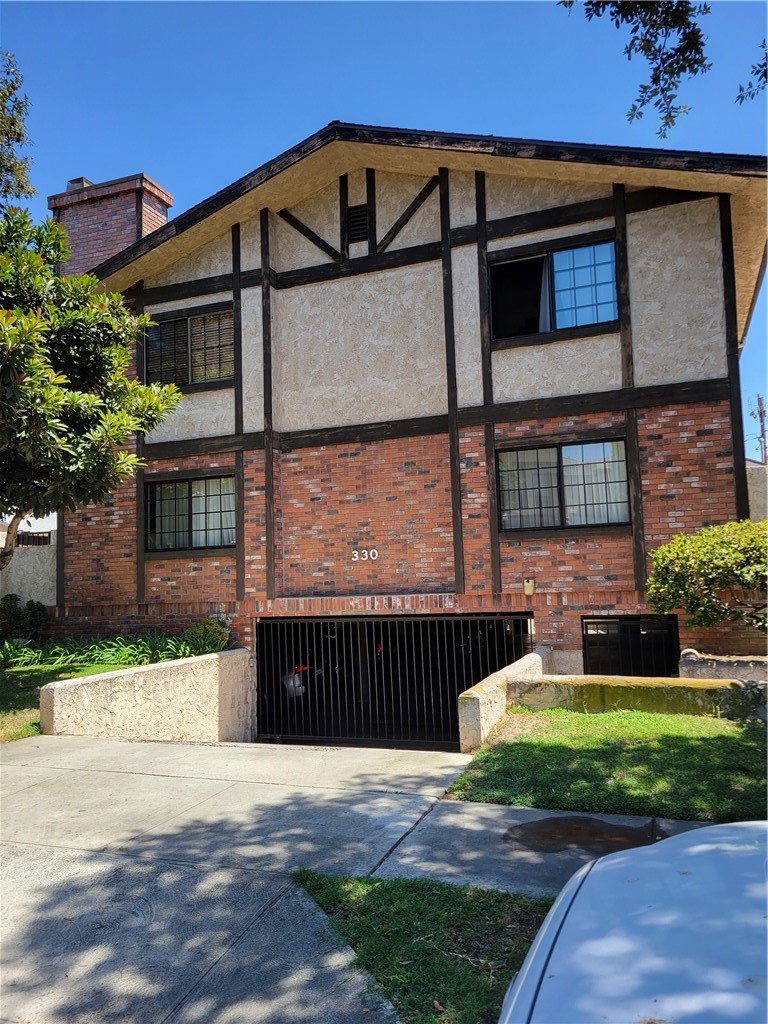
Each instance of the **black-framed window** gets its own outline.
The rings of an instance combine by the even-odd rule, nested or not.
[[[615,322],[618,317],[614,241],[606,240],[508,260],[493,261],[489,266],[491,293],[491,320],[494,340],[582,328],[593,325]]]
[[[497,452],[501,530],[568,528],[579,526],[630,524],[626,446],[623,438],[584,443],[568,444]]]
[[[197,479],[146,483],[146,551],[163,551],[230,546],[234,546],[236,541],[235,513],[236,489],[234,477],[208,477]]]
[[[146,379],[151,382],[172,383],[181,386],[228,380],[234,378],[234,326],[232,309],[162,320],[147,330],[146,341]]]

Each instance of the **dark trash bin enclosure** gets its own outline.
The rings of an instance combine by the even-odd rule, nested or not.
[[[271,620],[257,622],[257,736],[259,740],[322,741],[438,749],[458,749],[458,695],[488,675],[515,661],[531,649],[532,619],[520,616],[472,617],[397,617],[391,618]]]

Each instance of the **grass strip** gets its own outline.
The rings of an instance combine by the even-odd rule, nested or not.
[[[294,874],[294,878],[330,917],[336,929],[356,953],[358,964],[373,976],[381,992],[392,1002],[405,1024],[490,1024],[497,1021],[504,995],[514,973],[519,969],[552,901],[483,889],[419,880],[394,880],[327,876],[303,869]]]
[[[764,819],[766,815],[766,729],[764,723],[630,711],[589,714],[557,709],[536,713],[537,728],[507,740],[486,744],[449,791],[460,800],[585,812],[632,814],[714,822]]]
[[[79,666],[56,667],[42,666],[0,669],[0,744],[40,734],[40,688],[47,683],[59,680],[91,675],[113,670],[122,666],[83,665]]]

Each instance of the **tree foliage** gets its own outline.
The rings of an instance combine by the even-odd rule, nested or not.
[[[22,78],[12,54],[0,50],[0,204],[8,199],[17,199],[35,195],[29,177],[31,159],[20,155],[20,150],[30,143],[25,120],[30,105],[26,95],[21,94]]]
[[[656,611],[664,614],[683,608],[694,626],[705,627],[728,621],[744,621],[768,633],[766,614],[766,585],[768,574],[768,519],[758,523],[744,520],[723,525],[705,528],[692,535],[680,535],[651,554],[653,567],[647,586],[648,603]]]
[[[640,86],[638,96],[626,115],[630,122],[640,119],[648,108],[654,108],[659,114],[658,136],[665,139],[679,117],[691,110],[688,105],[678,101],[678,91],[682,80],[710,71],[711,64],[706,55],[706,39],[700,22],[712,10],[708,3],[692,3],[687,0],[653,0],[642,2],[625,2],[621,0],[585,0],[583,7],[587,20],[607,16],[616,28],[629,27],[630,39],[623,51],[630,60],[635,56],[645,58],[649,69],[649,80]],[[736,99],[740,103],[753,98],[766,87],[766,43],[760,43],[764,57],[750,69],[755,80],[740,88]],[[559,0],[560,5],[570,9],[575,5],[575,0]]]
[[[27,212],[10,206],[4,211],[0,225],[0,509],[12,518],[4,550],[0,552],[0,569],[10,561],[19,524],[28,515],[39,517],[103,500],[141,465],[139,458],[124,448],[133,433],[151,431],[182,397],[174,386],[144,385],[128,377],[128,369],[136,339],[151,321],[146,316],[132,317],[119,295],[100,294],[98,280],[90,276],[63,278],[55,270],[69,256],[64,230],[51,219],[36,227]]]

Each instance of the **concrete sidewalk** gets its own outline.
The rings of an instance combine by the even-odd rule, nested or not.
[[[2,793],[2,1022],[43,1024],[279,1024],[397,1020],[390,1005],[370,995],[369,980],[352,966],[352,954],[330,928],[326,918],[291,880],[290,871],[301,866],[332,873],[425,878],[527,892],[557,891],[579,865],[607,850],[645,843],[695,824],[529,810],[439,799],[471,758],[460,754],[352,748],[144,743],[73,737],[38,737],[7,744],[0,750]]]

